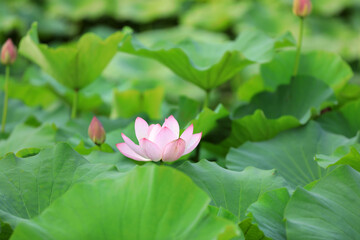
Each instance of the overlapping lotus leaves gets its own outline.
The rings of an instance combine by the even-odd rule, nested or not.
[[[332,88],[336,93],[340,91],[350,79],[354,75],[350,67],[339,55],[323,51],[315,51],[301,55],[299,66],[299,76],[309,76],[322,81]],[[261,67],[261,73],[265,87],[275,90],[280,85],[289,83],[293,74],[293,67],[295,63],[295,51],[285,51],[277,54],[271,62],[263,64]]]
[[[92,83],[101,73],[116,53],[117,51],[117,45],[123,37],[123,34],[119,32],[112,35],[105,40],[103,40],[97,36],[91,33],[83,35],[77,43],[59,47],[55,49],[51,48],[44,44],[40,44],[37,33],[37,23],[34,23],[27,34],[20,43],[19,53],[23,55],[40,66],[43,70],[54,78],[60,83],[65,86],[75,90],[78,90]]]
[[[342,146],[335,150],[335,152],[329,155],[319,154],[315,156],[315,160],[317,161],[319,165],[325,168],[328,168],[332,166],[339,165],[348,165],[360,172],[360,144],[357,143],[351,146]]]
[[[323,115],[317,120],[324,129],[331,132],[349,137],[355,136],[358,132],[360,128],[360,100],[356,100],[348,103],[341,107],[340,109],[331,111]]]
[[[232,171],[225,169],[214,163],[204,160],[197,163],[186,162],[177,168],[192,178],[195,183],[208,193],[212,200],[212,204],[218,207],[223,207],[239,218],[239,220],[244,220],[246,217],[246,211],[249,206],[256,201],[257,201],[260,196],[267,191],[285,186],[285,182],[282,178],[278,176],[274,170],[262,170],[251,167],[245,169],[241,172]]]
[[[216,239],[231,239],[240,234],[238,227],[232,222],[211,213],[208,208],[210,198],[192,182],[190,178],[172,168],[166,167],[159,167],[152,164],[136,168],[123,177],[97,181],[76,185],[55,202],[38,217],[30,221],[22,223],[16,228],[12,237],[13,240],[22,239],[78,239],[154,239],[158,240],[165,239],[197,239],[201,240]]]
[[[291,187],[304,186],[312,182],[317,180],[326,174],[327,170],[320,167],[314,159],[315,154],[330,154],[340,146],[347,145],[351,145],[357,142],[357,138],[349,139],[343,136],[330,133],[324,130],[315,122],[309,122],[306,126],[296,129],[289,130],[281,133],[272,139],[261,142],[247,142],[240,147],[231,149],[226,158],[226,166],[232,170],[241,171],[250,165],[262,169],[276,169],[280,175],[288,182]]]
[[[14,154],[9,154],[4,158],[0,160],[0,217],[5,223],[9,223],[13,228],[19,223],[26,219],[30,219],[38,215],[71,187],[74,183],[91,180],[103,173],[113,169],[113,166],[108,164],[91,164],[68,145],[64,143],[59,143],[54,147],[43,150],[36,156],[25,158],[17,158]]]
[[[239,118],[253,113],[255,110],[260,109],[263,111],[267,118],[275,119],[287,115],[296,117],[301,124],[305,124],[313,115],[317,115],[325,108],[336,104],[337,102],[336,98],[332,89],[323,82],[311,77],[304,77],[300,76],[295,78],[287,85],[280,85],[275,92],[263,92],[258,94],[253,97],[248,105],[242,106],[235,110],[234,115],[235,118]]]
[[[281,240],[286,240],[285,224],[284,217],[284,212],[286,205],[289,200],[290,196],[288,190],[284,188],[280,188],[266,192],[254,203],[247,210],[248,214],[247,215],[252,218],[253,223],[258,225],[258,226],[264,233],[268,237],[272,239]]]
[[[246,66],[255,62],[262,63],[271,60],[274,53],[275,40],[268,37],[263,33],[255,31],[245,31],[235,41],[219,43],[199,42],[188,39],[175,44],[171,42],[160,41],[153,46],[149,47],[144,46],[137,40],[133,36],[129,34],[122,40],[119,46],[120,51],[135,55],[154,59],[160,62],[184,79],[195,84],[200,87],[206,90],[210,90],[226,82],[238,72]]]
[[[360,173],[348,166],[341,166],[333,171],[311,186],[304,189],[300,187],[294,192],[285,210],[286,226],[287,238],[292,240],[303,239],[345,239],[343,240],[357,239],[360,235],[360,208],[359,204],[360,200]]]

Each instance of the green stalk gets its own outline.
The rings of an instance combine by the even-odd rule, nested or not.
[[[8,103],[8,88],[9,82],[10,70],[10,66],[8,65],[6,65],[5,83],[4,86],[4,102],[2,118],[1,131],[3,134],[5,131],[5,127],[7,115]]]
[[[210,90],[206,90],[205,89],[206,93],[204,101],[203,109],[207,108],[209,103],[210,94]]]
[[[76,88],[74,91],[73,103],[71,117],[72,119],[76,118],[77,111],[78,99],[78,91]]]
[[[298,40],[296,56],[295,60],[295,64],[293,74],[294,77],[297,76],[299,65],[300,60],[300,56],[302,44],[303,39],[304,23],[304,18],[302,17],[300,17],[300,25],[299,36]]]

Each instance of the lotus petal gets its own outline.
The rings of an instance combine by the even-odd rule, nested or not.
[[[169,143],[177,139],[178,139],[178,135],[177,137],[168,127],[163,127],[159,133],[156,137],[154,142],[158,145],[160,149],[164,149],[165,146]]]
[[[139,117],[137,117],[135,121],[135,133],[138,140],[142,139],[143,138],[147,138],[148,136],[148,129],[149,127],[147,122],[143,119]]]
[[[126,143],[120,143],[116,144],[117,147],[120,152],[127,157],[138,161],[151,161],[151,159],[144,158],[139,155],[132,150]]]
[[[139,145],[135,144],[133,141],[124,134],[123,133],[121,134],[124,141],[134,152],[141,156],[145,158],[147,158],[146,154],[144,152]]]
[[[145,138],[144,138],[140,140],[140,146],[145,154],[149,158],[153,161],[158,161],[160,160],[162,156],[162,152],[158,145],[149,140]]]
[[[178,139],[173,141],[167,144],[164,149],[162,156],[162,160],[168,162],[175,161],[180,158],[183,154],[184,153],[186,144],[184,140],[180,138]]]
[[[189,153],[193,151],[199,143],[202,135],[202,133],[198,133],[193,135],[192,136],[189,142],[186,143],[186,148],[184,152],[184,155]]]
[[[180,137],[181,139],[185,140],[186,143],[190,142],[190,140],[193,135],[193,124],[191,124],[182,134]]]
[[[171,116],[166,119],[165,120],[165,121],[162,127],[164,128],[165,127],[169,128],[176,136],[178,139],[179,135],[179,131],[180,133],[179,126],[179,125],[177,121],[173,116],[172,114]]]

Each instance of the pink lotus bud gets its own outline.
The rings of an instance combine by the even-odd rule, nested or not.
[[[124,134],[121,135],[125,143],[119,143],[116,145],[120,152],[127,157],[139,161],[161,161],[170,162],[178,160],[182,156],[187,154],[193,151],[199,143],[202,135],[202,133],[193,134],[193,125],[191,125],[179,136],[180,131],[178,122],[172,115],[166,119],[163,125],[157,124],[148,125],[146,121],[139,117],[135,120],[135,133],[140,145],[136,144]]]
[[[1,54],[1,63],[5,65],[12,64],[15,62],[17,56],[17,52],[16,48],[13,43],[11,39],[8,39],[2,47]]]
[[[88,134],[91,139],[96,145],[100,145],[104,143],[105,142],[106,134],[104,129],[100,121],[94,116],[89,126],[88,130]]]
[[[312,7],[311,0],[294,0],[293,5],[293,13],[297,16],[301,17],[305,17],[309,15],[311,13]]]

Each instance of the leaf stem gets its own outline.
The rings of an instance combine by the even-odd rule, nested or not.
[[[209,104],[210,94],[211,90],[207,90],[209,89],[205,90],[206,95],[205,96],[204,102],[203,109],[207,108]]]
[[[8,88],[9,82],[10,70],[10,66],[8,65],[6,65],[5,83],[4,86],[4,100],[3,111],[2,118],[1,131],[2,133],[5,132],[5,127],[7,115],[8,103]]]
[[[304,23],[304,18],[302,17],[300,17],[300,25],[298,41],[295,62],[293,74],[294,77],[297,76],[299,65],[300,60],[300,56],[302,44],[303,39]]]
[[[77,111],[78,99],[78,91],[80,90],[76,89],[74,91],[73,103],[71,117],[72,119],[76,118]]]

